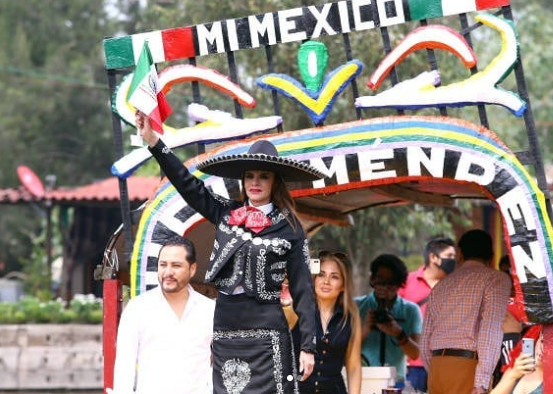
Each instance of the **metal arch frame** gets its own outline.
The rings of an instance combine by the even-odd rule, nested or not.
[[[517,157],[524,165],[533,167],[539,188],[545,195],[549,217],[553,217],[551,205],[551,195],[548,189],[540,146],[525,77],[522,59],[519,53],[519,59],[514,69],[518,93],[527,104],[527,109],[524,115],[524,120],[529,146],[528,150],[516,152]],[[104,313],[104,388],[111,387],[113,382],[113,364],[115,357],[115,344],[118,320],[121,310],[121,282],[115,279],[114,273],[109,277],[103,277],[104,283],[105,308]],[[120,264],[129,264],[133,245],[132,227],[133,223],[126,180],[120,178],[119,182],[121,210],[123,221],[123,232],[125,249]],[[112,111],[112,124],[114,137],[115,159],[121,158],[124,154],[121,121]],[[469,25],[466,12],[458,15],[461,28],[460,32],[472,47],[471,33],[479,28],[480,24]],[[118,77],[131,71],[127,68],[116,69],[112,68],[107,70],[109,88],[112,98],[117,85]],[[237,65],[233,51],[227,51],[226,56],[230,77],[233,82],[238,83]],[[349,38],[350,34],[363,34],[358,32],[351,33],[347,32],[342,34],[344,44],[343,48],[345,56],[348,61],[354,58]],[[386,54],[392,50],[387,26],[379,27],[383,48]],[[264,46],[268,74],[275,71],[272,48],[269,44]],[[490,129],[486,106],[481,104],[477,106],[479,121],[482,126]],[[427,59],[430,70],[438,70],[439,66],[433,50],[429,49],[427,53]],[[202,103],[202,97],[200,87],[197,82],[192,82],[193,97],[192,101],[196,103]],[[514,21],[510,4],[502,7],[494,14],[501,15],[510,20]],[[281,107],[277,93],[272,90],[273,111],[275,115],[281,115]],[[396,85],[400,80],[394,68],[389,75],[392,85]],[[236,117],[242,118],[242,107],[238,101],[234,100]],[[351,85],[353,98],[360,97],[355,79]],[[553,339],[553,328],[547,327],[545,334],[546,338]],[[363,118],[362,109],[355,108],[355,116],[358,120]],[[440,107],[439,112],[441,116],[448,116],[446,107]],[[553,353],[543,361],[553,366]],[[196,56],[187,57],[189,64],[196,65]],[[546,386],[553,385],[553,378],[546,380]],[[421,26],[429,25],[427,20],[419,20]],[[199,143],[198,150],[202,153],[206,148]],[[478,71],[476,67],[470,70],[473,75]],[[405,111],[398,110],[398,115],[403,115]],[[283,132],[282,125],[277,130]]]

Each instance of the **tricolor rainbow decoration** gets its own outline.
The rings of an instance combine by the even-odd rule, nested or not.
[[[485,69],[460,82],[437,87],[440,81],[438,71],[426,72],[411,80],[406,80],[375,96],[364,96],[356,99],[356,106],[366,108],[385,108],[408,109],[449,106],[456,107],[481,104],[497,104],[506,107],[516,116],[522,116],[526,109],[526,103],[515,93],[496,87],[511,71],[516,63],[518,55],[518,42],[514,26],[510,21],[488,14],[476,15],[475,20],[498,31],[502,40],[502,50]],[[426,26],[417,29],[405,37],[403,41],[390,52],[370,77],[368,86],[375,91],[392,68],[401,62],[410,53],[420,48],[444,49],[453,53],[462,59],[466,67],[476,66],[476,58],[468,42],[457,32],[444,26]]]
[[[410,54],[420,49],[440,49],[448,51],[457,56],[468,69],[476,66],[477,62],[476,56],[472,48],[461,34],[454,30],[444,25],[430,25],[420,27],[414,30],[406,36],[380,63],[369,79],[367,86],[373,90],[377,90],[388,75],[392,68],[396,66]]]
[[[357,0],[344,0],[313,6],[307,6],[239,18],[137,34],[129,36],[108,38],[103,41],[107,69],[134,67],[144,41],[148,40],[153,59],[157,63],[226,52],[291,42],[304,41],[326,35],[334,35],[356,31],[362,31],[401,24],[406,22],[485,10],[510,5],[509,0],[399,0],[379,1]]]
[[[275,144],[280,154],[310,163],[326,173],[328,177],[319,181],[297,184],[291,193],[296,197],[321,194],[350,189],[415,181],[422,182],[430,180],[474,185],[498,205],[502,213],[505,239],[514,261],[514,275],[518,298],[525,303],[529,322],[553,323],[552,293],[553,231],[547,215],[544,197],[532,177],[511,151],[500,142],[493,132],[461,120],[433,117],[404,116],[359,121],[292,132],[262,136]],[[131,264],[131,294],[135,295],[156,284],[155,262],[160,240],[175,233],[185,235],[203,220],[182,199],[168,181],[160,186],[144,211],[137,232]],[[195,170],[201,160],[220,155],[245,153],[252,141],[243,141],[227,144],[215,150],[189,160],[186,164],[213,192],[226,197],[237,197],[239,190],[238,182],[205,175]]]
[[[175,148],[201,141],[205,143],[212,141],[220,141],[247,136],[253,133],[271,129],[281,124],[282,120],[281,116],[272,116],[249,119],[240,119],[232,117],[229,113],[218,111],[211,111],[207,107],[193,104],[189,106],[189,117],[201,123],[194,126],[177,129],[163,123],[164,134],[160,136],[168,147]],[[158,82],[162,91],[167,94],[173,86],[180,83],[196,81],[210,86],[235,99],[242,105],[251,108],[256,104],[254,98],[227,77],[212,69],[190,65],[169,66],[160,73]],[[111,170],[112,174],[122,178],[127,178],[141,165],[152,157],[147,147],[141,147],[132,151],[114,163]],[[113,101],[113,110],[127,123],[134,126],[134,118],[135,110],[127,101],[127,94],[133,74],[126,75],[115,91]]]
[[[242,105],[249,108],[254,108],[256,104],[255,99],[238,85],[234,83],[226,76],[215,70],[203,67],[190,65],[177,65],[168,67],[159,73],[158,80],[161,89],[165,94],[169,93],[174,85],[186,82],[199,82],[218,90],[236,100]],[[124,122],[134,126],[134,121],[135,109],[127,102],[127,95],[133,75],[133,72],[124,77],[114,93],[113,102],[113,111],[119,115]],[[166,132],[179,132],[180,130],[164,124],[162,129]]]
[[[257,83],[260,87],[278,92],[298,103],[306,112],[316,125],[322,124],[333,105],[335,100],[340,94],[361,72],[364,64],[355,59],[333,70],[323,81],[324,73],[326,69],[328,57],[326,46],[321,42],[308,41],[300,46],[298,53],[298,65],[304,81],[304,85],[292,77],[285,74],[270,73],[258,78]]]

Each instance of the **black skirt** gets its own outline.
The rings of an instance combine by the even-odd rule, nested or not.
[[[313,394],[317,393],[322,394],[348,394],[346,388],[343,378],[341,376],[333,380],[327,380],[323,382],[318,382],[316,385],[312,382],[300,382],[299,385],[300,394]]]
[[[214,394],[287,394],[298,393],[297,377],[297,367],[290,332],[280,304],[263,304],[244,294],[230,295],[218,293],[214,318],[213,363],[213,378]]]

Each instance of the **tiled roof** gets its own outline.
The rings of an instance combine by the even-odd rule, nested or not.
[[[119,201],[119,183],[117,177],[110,178],[79,187],[70,188],[66,187],[60,187],[46,192],[45,196],[39,199],[30,194],[24,187],[4,189],[0,189],[0,204],[51,201],[55,203],[81,205],[91,203],[114,203]],[[132,176],[127,179],[127,188],[130,202],[144,202],[150,198],[160,182],[160,178],[156,177],[150,177]]]

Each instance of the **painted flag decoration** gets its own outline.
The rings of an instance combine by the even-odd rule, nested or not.
[[[140,56],[138,60],[132,80],[127,97],[128,102],[134,107],[144,113],[150,118],[152,129],[162,135],[163,131],[162,123],[172,114],[172,109],[167,101],[163,92],[159,87],[157,71],[151,55],[147,41],[145,41]]]

